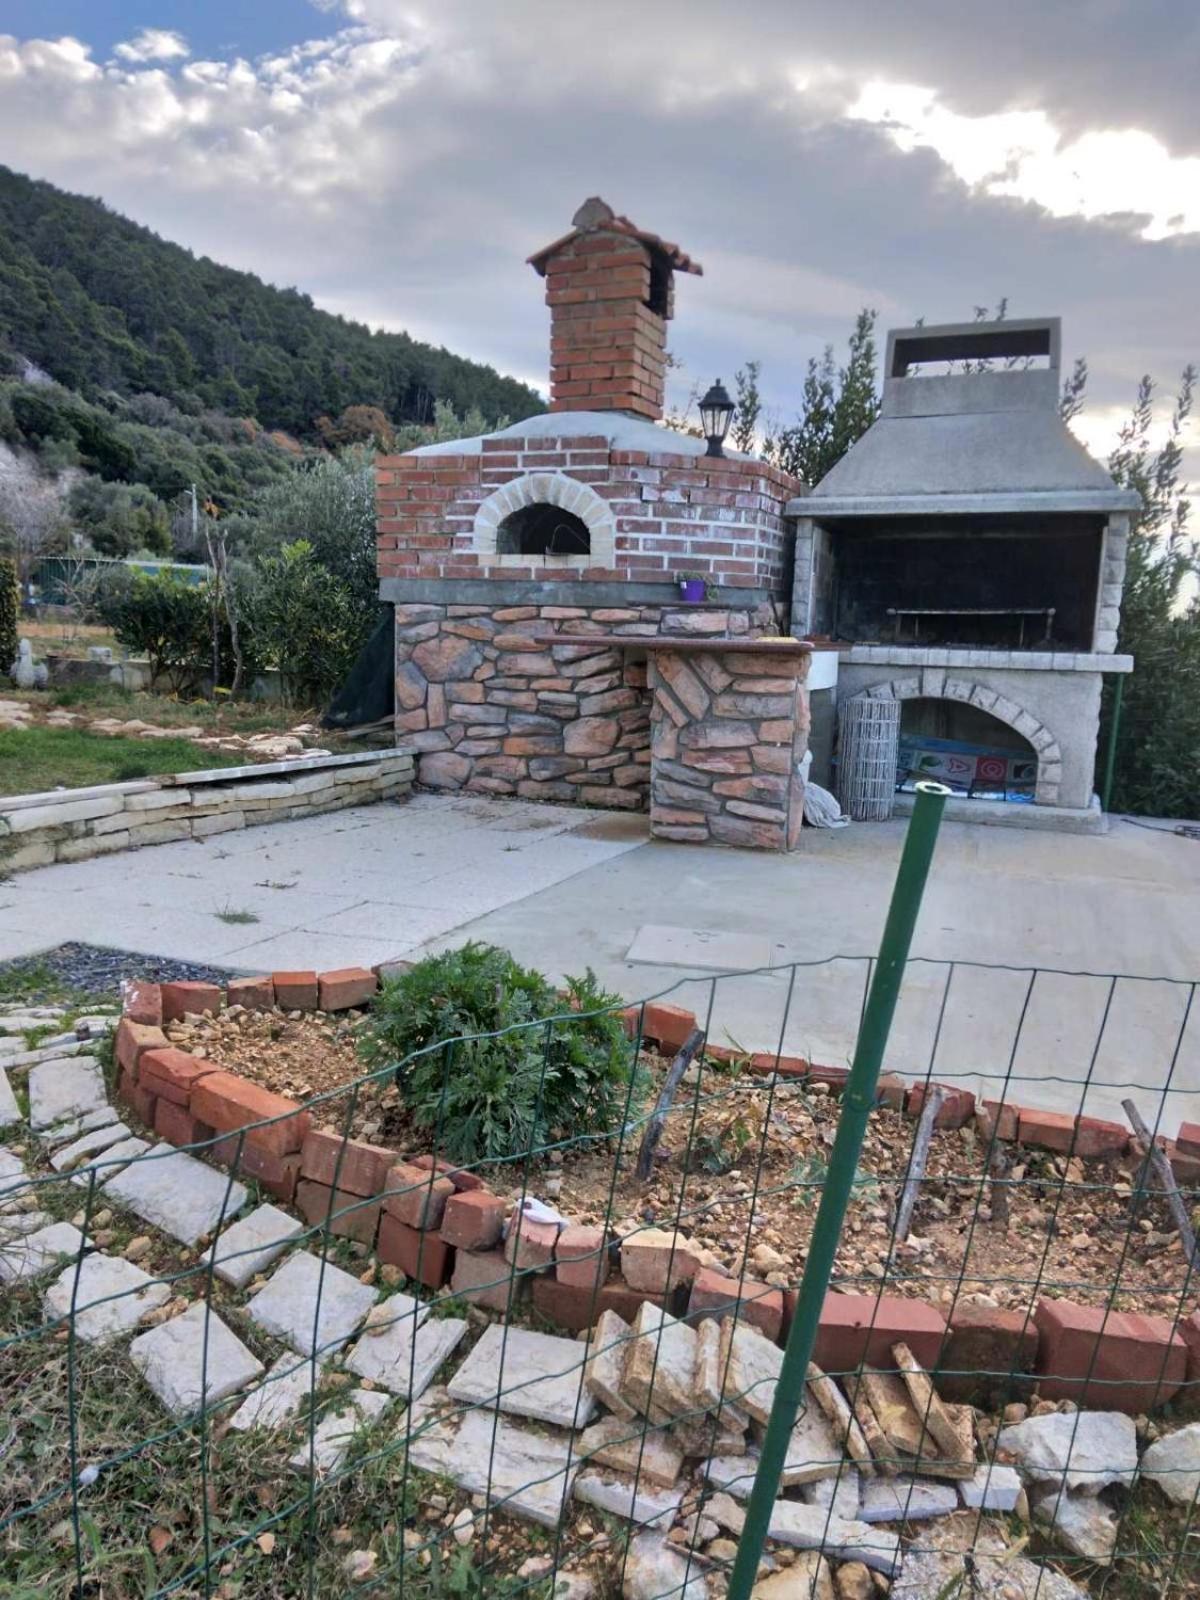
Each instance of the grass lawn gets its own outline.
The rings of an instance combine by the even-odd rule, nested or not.
[[[62,786],[71,788],[150,777],[158,774],[245,764],[245,756],[198,747],[185,738],[142,740],[131,738],[109,738],[72,729],[32,727],[24,731],[0,731],[0,796],[40,792]]]

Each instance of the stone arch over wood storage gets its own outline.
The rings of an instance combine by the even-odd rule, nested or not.
[[[909,676],[900,677],[866,687],[854,698],[888,698],[900,701],[915,699],[946,699],[969,704],[1005,723],[1030,744],[1037,756],[1036,804],[1057,806],[1062,772],[1062,753],[1058,740],[1036,716],[1013,700],[982,683],[958,676],[944,669],[926,668]]]
[[[528,567],[532,558],[529,554],[503,553],[498,550],[498,532],[502,523],[524,508],[542,505],[554,506],[580,520],[587,529],[590,547],[588,553],[538,555],[539,564],[569,568],[612,567],[614,561],[615,519],[610,505],[590,486],[560,473],[533,473],[516,478],[498,489],[481,503],[475,516],[473,530],[475,551],[491,564]]]

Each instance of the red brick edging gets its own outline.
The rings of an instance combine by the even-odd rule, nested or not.
[[[394,1151],[313,1126],[310,1109],[171,1045],[161,1026],[189,1014],[220,1011],[223,1000],[252,1009],[346,1010],[367,1003],[378,989],[378,972],[350,967],[331,972],[298,971],[230,980],[225,989],[206,983],[130,983],[117,1033],[118,1094],[159,1137],[177,1145],[208,1144],[208,1154],[298,1210],[309,1223],[357,1240],[422,1284],[504,1313],[529,1299],[540,1316],[572,1332],[588,1327],[608,1308],[630,1321],[647,1299],[694,1320],[728,1308],[781,1343],[795,1309],[795,1293],[705,1266],[681,1236],[672,1245],[651,1231],[616,1241],[598,1227],[546,1225],[512,1217],[504,1238],[506,1204],[476,1175],[424,1154],[405,1161]],[[813,1359],[829,1373],[853,1372],[862,1362],[887,1368],[892,1344],[903,1340],[953,1400],[992,1399],[1019,1390],[1136,1414],[1165,1403],[1200,1379],[1200,1310],[1180,1321],[1041,1298],[1031,1319],[1019,1312],[970,1305],[954,1306],[948,1319],[924,1300],[829,1292],[824,1301]],[[975,1116],[1000,1139],[1088,1159],[1126,1151],[1130,1136],[1116,1123],[976,1100],[967,1090],[947,1086],[937,1125],[957,1129]],[[697,1025],[692,1011],[652,1001],[623,1012],[627,1031],[670,1052],[679,1048]],[[849,1073],[792,1057],[742,1054],[709,1045],[709,1058],[743,1061],[751,1072],[823,1083],[836,1095]],[[1180,1182],[1200,1177],[1200,1126],[1184,1124],[1177,1141],[1164,1141]],[[880,1103],[917,1117],[929,1086],[889,1076],[880,1082]]]

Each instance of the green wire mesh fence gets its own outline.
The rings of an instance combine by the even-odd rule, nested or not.
[[[839,1120],[846,1071],[874,962],[842,958],[695,980],[671,993],[693,1010],[696,1032],[679,1051],[643,1048],[663,1031],[655,1002],[633,1009],[621,1095],[602,1127],[540,1127],[504,1159],[414,1170],[409,1162],[458,1148],[447,1113],[419,1131],[389,1063],[304,1105],[337,1139],[320,1210],[264,1195],[254,1175],[285,1117],[180,1149],[104,1143],[107,1125],[9,1128],[0,1174],[0,1594],[16,1597],[431,1595],[715,1596],[729,1583]],[[829,1596],[878,1579],[896,1596],[1178,1596],[1200,1589],[1194,1498],[1200,1487],[1200,1447],[1188,1433],[1200,1340],[1191,1220],[1200,1161],[1188,1152],[1200,1047],[1194,983],[917,960],[909,965],[803,1394],[757,1577],[792,1576],[763,1595]],[[536,1040],[536,1100],[570,1063],[571,1013],[521,1029],[442,1041],[423,1052],[450,1104],[481,1037]],[[364,1147],[398,1163],[367,1193],[356,1163]],[[749,1016],[773,1050],[744,1051],[736,1036]],[[504,1211],[507,1239],[487,1232]]]

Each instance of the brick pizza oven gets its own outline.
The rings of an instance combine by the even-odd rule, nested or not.
[[[797,519],[792,616],[793,631],[831,637],[839,646],[838,697],[869,696],[901,700],[901,758],[968,794],[1000,795],[1011,820],[1102,828],[1093,788],[1102,676],[1132,670],[1132,658],[1115,653],[1130,518],[1140,505],[1136,493],[1120,488],[1076,440],[1059,415],[1060,322],[1050,319],[907,328],[889,333],[881,411],[878,420],[811,492],[791,504]],[[972,820],[1006,820],[994,804],[965,799],[950,812]]]
[[[395,604],[396,733],[419,754],[418,781],[427,786],[649,810],[652,703],[644,639],[741,640],[786,633],[791,578],[787,505],[801,490],[798,481],[764,463],[735,456],[707,457],[705,442],[662,427],[666,326],[673,313],[675,275],[702,271],[685,252],[591,198],[576,213],[571,231],[528,259],[545,284],[551,324],[550,410],[492,434],[425,447],[377,461],[380,597]],[[730,842],[762,843],[765,811],[746,732],[743,755],[725,757],[707,779],[745,792],[706,796],[669,825]],[[802,749],[803,728],[785,763],[772,755],[780,816],[797,809],[786,766]],[[704,573],[710,592],[703,606],[680,604],[678,574]]]

